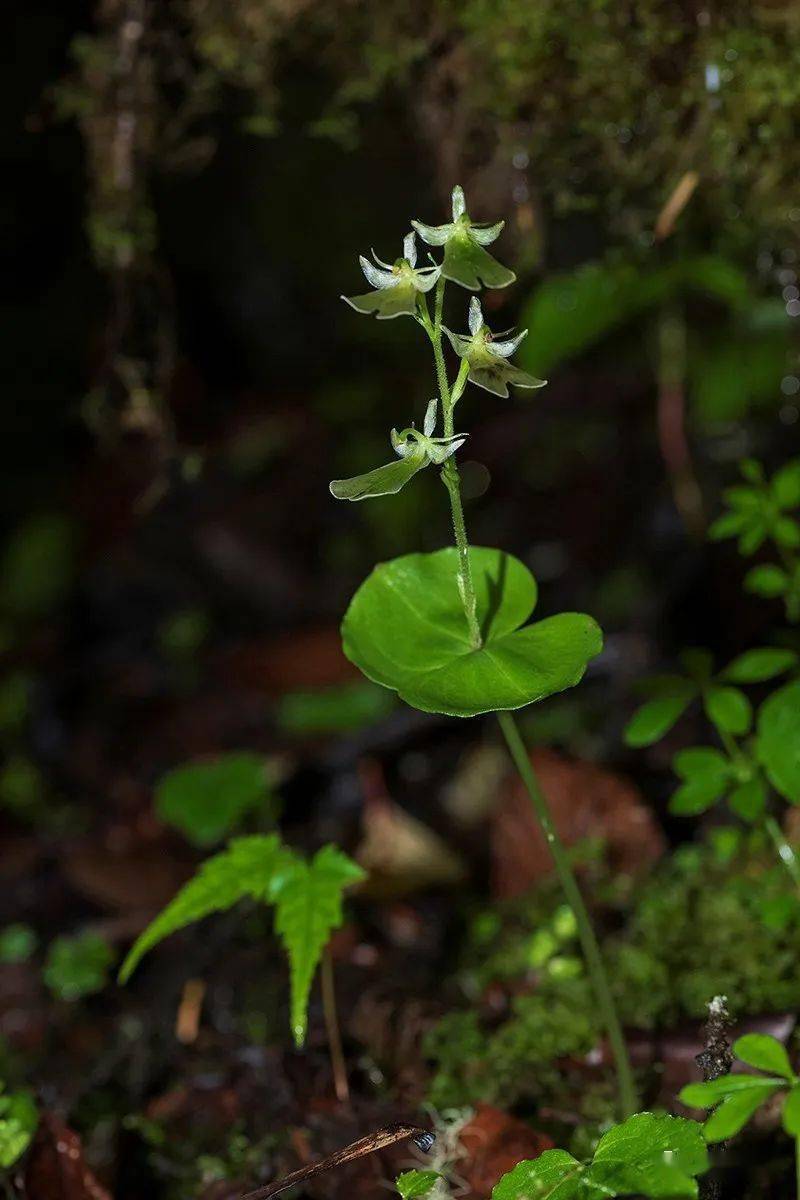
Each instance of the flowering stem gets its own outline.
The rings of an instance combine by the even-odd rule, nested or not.
[[[599,948],[588,913],[570,865],[566,850],[556,831],[547,801],[540,787],[514,720],[509,712],[499,712],[497,716],[513,760],[531,799],[536,816],[551,852],[565,896],[575,915],[588,972],[609,1040],[617,1069],[620,1105],[624,1117],[636,1111],[636,1094],[625,1041]],[[453,457],[443,465],[442,477],[449,494],[459,562],[459,588],[472,640],[477,650],[482,644],[476,609],[476,598],[469,560],[467,536],[461,499],[459,473]],[[466,385],[470,365],[463,359],[451,392],[442,347],[441,327],[445,280],[440,277],[436,290],[433,324],[426,305],[420,305],[420,319],[432,342],[446,437],[454,434],[453,410]]]
[[[570,864],[566,849],[557,832],[547,800],[539,784],[517,726],[510,712],[498,712],[497,717],[512,758],[529,796],[553,858],[554,864],[567,901],[575,916],[586,965],[614,1058],[617,1072],[620,1106],[623,1118],[630,1116],[636,1111],[636,1092],[625,1040],[599,947],[592,923]]]

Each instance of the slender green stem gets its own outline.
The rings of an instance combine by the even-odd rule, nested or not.
[[[764,821],[764,827],[774,846],[780,860],[786,868],[795,885],[800,888],[800,864],[793,848],[787,840],[777,820],[771,816],[765,816]]]
[[[510,712],[499,712],[497,716],[512,758],[529,795],[535,812],[548,844],[567,901],[575,916],[584,956],[597,1003],[605,1026],[617,1070],[620,1104],[624,1118],[636,1112],[637,1099],[627,1048],[598,943],[578,885],[570,865],[568,855],[555,827],[547,800],[539,784],[516,724]]]
[[[506,711],[497,714],[513,759],[529,794],[537,817],[551,851],[566,898],[575,915],[588,972],[603,1019],[616,1065],[622,1116],[630,1116],[636,1110],[636,1093],[625,1041],[591,921],[570,866],[566,851],[556,832],[547,802],[541,790],[512,716]],[[473,645],[480,647],[482,640],[477,615],[476,597],[469,558],[469,548],[461,499],[459,474],[454,459],[450,457],[443,466],[442,478],[449,495],[459,563],[458,581],[460,594]],[[436,287],[433,324],[427,305],[420,306],[420,320],[432,343],[442,410],[445,437],[454,434],[453,410],[466,385],[469,369],[468,363],[463,360],[451,392],[442,347],[442,318],[445,281],[440,277]]]

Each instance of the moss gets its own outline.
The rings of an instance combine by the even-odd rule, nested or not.
[[[800,958],[800,905],[789,877],[756,839],[733,855],[719,852],[721,843],[687,847],[672,855],[634,893],[628,911],[604,913],[622,927],[604,938],[604,952],[623,1021],[632,1028],[663,1029],[686,1018],[704,1018],[709,997],[726,993],[736,1015],[783,1011],[797,1005],[797,963]],[[493,1026],[476,1009],[448,1014],[429,1035],[426,1048],[436,1067],[431,1087],[432,1102],[444,1106],[484,1101],[556,1103],[569,1087],[570,1059],[583,1059],[601,1034],[589,988],[582,974],[573,923],[568,921],[552,881],[523,901],[495,907],[473,919],[460,980],[467,996],[478,997],[489,984],[508,980],[530,990],[512,1001],[507,1017]],[[616,894],[599,879],[594,894]],[[586,1087],[581,1083],[579,1106],[588,1103]],[[601,1129],[603,1106],[598,1116],[585,1115]],[[579,972],[563,970],[563,962],[574,964]]]

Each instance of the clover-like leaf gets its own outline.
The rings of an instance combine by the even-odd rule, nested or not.
[[[485,712],[515,709],[575,685],[602,647],[602,632],[590,616],[574,613],[561,614],[524,626],[536,603],[537,591],[534,578],[521,562],[497,549],[469,548],[482,640],[480,647],[472,644],[457,584],[458,556],[454,547],[427,554],[411,554],[377,566],[355,594],[342,625],[344,652],[370,679],[396,691],[407,703],[422,710],[467,717]]]
[[[767,800],[767,789],[763,778],[758,776],[741,783],[730,792],[727,798],[727,802],[731,810],[744,821],[754,822],[760,819],[765,812]]]
[[[684,781],[671,798],[669,806],[671,812],[677,815],[697,815],[705,811],[723,795],[729,786],[731,775],[731,766],[723,754],[713,748],[699,747],[685,750],[677,754],[673,760],[673,766],[676,772]]]
[[[773,693],[760,708],[757,720],[757,755],[771,784],[790,802],[800,805],[800,681],[795,681],[784,686]]]
[[[404,255],[391,265],[383,262],[375,256],[375,265],[362,255],[359,260],[365,276],[375,290],[365,294],[349,297],[341,296],[355,310],[364,314],[375,314],[378,319],[392,319],[402,315],[417,316],[417,295],[427,293],[437,281],[441,268],[437,266],[422,268],[416,268],[417,257],[414,234],[410,233],[404,240]]]
[[[745,590],[765,598],[775,598],[788,592],[790,585],[790,580],[786,570],[774,564],[764,564],[752,568],[745,577],[744,582]]]
[[[704,703],[706,714],[711,722],[720,730],[735,735],[745,734],[749,730],[752,720],[752,708],[746,696],[736,687],[714,685],[704,694]]]
[[[25,1091],[10,1093],[4,1093],[4,1085],[0,1080],[0,1169],[6,1170],[13,1166],[29,1146],[38,1123],[38,1111],[33,1096]]]
[[[441,271],[445,278],[474,292],[482,286],[489,288],[504,288],[516,279],[514,272],[500,264],[484,247],[496,240],[505,225],[503,221],[490,225],[475,224],[468,216],[463,189],[457,185],[452,191],[452,222],[439,226],[430,226],[417,220],[412,221],[412,225],[421,238],[429,245],[445,247]]]
[[[464,444],[467,435],[457,434],[445,437],[431,437],[435,425],[437,400],[433,399],[428,406],[422,433],[412,427],[399,432],[391,430],[391,443],[400,460],[387,464],[360,475],[346,479],[332,481],[329,486],[330,493],[337,499],[356,501],[397,493],[421,470],[432,463],[441,465]]]
[[[468,378],[470,382],[501,397],[508,397],[508,385],[527,388],[536,388],[544,386],[546,382],[531,375],[510,363],[509,359],[526,335],[527,330],[512,337],[498,340],[484,321],[481,306],[476,296],[471,298],[469,312],[469,336],[457,334],[445,328],[445,332],[456,354],[468,363],[469,369]]]

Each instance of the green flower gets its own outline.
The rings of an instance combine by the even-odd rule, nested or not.
[[[439,438],[432,436],[436,422],[437,399],[432,399],[426,412],[422,434],[412,427],[398,433],[394,428],[391,432],[391,443],[400,460],[382,466],[364,474],[344,480],[334,480],[329,484],[330,492],[335,498],[355,501],[399,492],[404,485],[417,473],[431,463],[442,464],[464,443],[467,435],[460,434]]]
[[[469,381],[501,397],[508,397],[508,384],[521,387],[534,388],[544,386],[545,382],[512,365],[507,361],[516,350],[527,334],[527,330],[509,338],[499,335],[504,340],[497,340],[484,322],[480,303],[476,297],[471,298],[469,312],[469,324],[470,336],[456,334],[445,328],[446,333],[456,354],[469,364]]]
[[[460,186],[456,186],[452,193],[452,222],[441,226],[433,227],[416,220],[412,220],[413,227],[426,243],[433,246],[444,246],[444,258],[441,270],[445,278],[476,292],[480,287],[499,288],[507,286],[517,278],[514,273],[499,262],[483,248],[497,239],[504,226],[503,220],[492,225],[474,224],[466,211],[464,192]]]
[[[403,244],[403,256],[392,265],[383,262],[372,252],[377,266],[361,255],[359,259],[364,274],[368,281],[376,290],[362,295],[341,298],[357,311],[366,314],[376,313],[378,319],[392,319],[401,315],[416,316],[418,293],[426,293],[434,286],[442,269],[437,266],[416,269],[417,256],[415,236],[412,231],[405,238]]]

